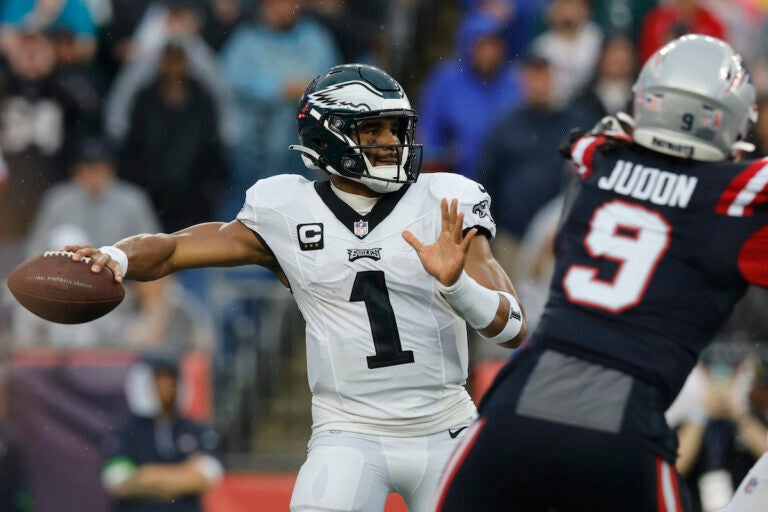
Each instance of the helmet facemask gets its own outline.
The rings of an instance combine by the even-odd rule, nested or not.
[[[384,110],[375,112],[351,113],[331,113],[324,116],[319,123],[326,132],[312,138],[308,148],[301,146],[292,146],[292,148],[302,151],[305,163],[331,173],[363,183],[372,190],[379,193],[392,192],[400,189],[404,184],[415,182],[421,165],[422,147],[414,142],[416,114],[411,110]],[[366,124],[380,120],[384,122],[393,118],[397,124],[395,137],[396,141],[392,144],[365,144],[365,137],[361,130]],[[384,154],[390,152],[394,162],[383,165],[374,165],[373,161],[386,159]],[[313,154],[303,149],[313,149]]]
[[[373,113],[367,113],[350,116],[348,128],[341,130],[348,147],[341,159],[340,175],[359,181],[374,191],[381,193],[398,190],[403,184],[415,182],[418,175],[414,170],[420,168],[421,160],[421,146],[413,144],[416,117],[414,111],[381,111]],[[390,144],[366,143],[366,129],[384,123],[384,127],[378,129],[386,129],[394,119],[394,142]],[[414,166],[414,157],[419,159]]]

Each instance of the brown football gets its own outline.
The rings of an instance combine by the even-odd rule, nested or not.
[[[56,251],[41,254],[28,260],[17,267],[8,275],[7,286],[19,303],[31,312],[48,321],[66,324],[76,324],[88,322],[106,314],[119,305],[126,295],[121,284],[114,281],[113,273],[107,268],[97,274],[91,271],[90,257],[77,262],[71,258],[74,253]]]

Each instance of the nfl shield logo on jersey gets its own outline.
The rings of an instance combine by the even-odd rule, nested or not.
[[[361,220],[354,222],[354,235],[362,238],[368,234],[368,222]]]

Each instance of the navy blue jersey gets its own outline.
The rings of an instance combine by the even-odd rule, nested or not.
[[[628,373],[659,387],[668,405],[679,391],[702,350],[726,320],[749,284],[768,285],[768,159],[746,162],[699,162],[666,156],[625,141],[590,134],[574,142],[570,151],[581,179],[569,201],[556,241],[556,264],[548,303],[534,338],[552,338],[557,349]]]

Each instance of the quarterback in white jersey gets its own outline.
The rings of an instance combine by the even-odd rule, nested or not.
[[[440,200],[453,193],[458,199],[458,211],[464,213],[464,229],[478,227],[491,236],[496,230],[488,210],[489,196],[474,182],[455,174],[423,174],[417,182],[383,197],[368,215],[359,215],[334,193],[330,182],[311,182],[297,175],[284,175],[261,180],[247,192],[245,204],[237,218],[261,237],[277,259],[306,322],[307,360],[313,407],[313,431],[334,429],[384,435],[407,436],[433,433],[473,419],[475,408],[465,389],[468,353],[465,323],[438,294],[437,281],[424,270],[415,251],[401,236],[408,229],[422,240],[435,240],[441,231]]]
[[[448,174],[419,175],[421,148],[413,140],[416,115],[400,85],[382,70],[367,65],[355,64],[332,67],[308,84],[297,113],[300,145],[290,147],[301,152],[306,164],[328,172],[329,181],[312,182],[291,174],[262,179],[247,191],[244,206],[233,222],[200,224],[172,234],[138,235],[106,247],[68,246],[77,259],[92,257],[94,273],[109,266],[117,279],[150,280],[186,268],[256,264],[270,268],[292,292],[305,319],[309,383],[312,391],[313,430],[307,459],[299,473],[291,501],[291,511],[338,511],[381,512],[389,492],[401,493],[411,512],[429,511],[439,477],[463,431],[476,416],[475,407],[465,389],[468,361],[466,325],[470,325],[489,341],[514,348],[525,335],[525,320],[512,284],[493,256],[489,244],[495,233],[488,192],[480,185],[460,176]]]

